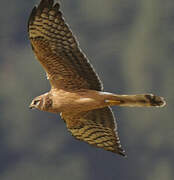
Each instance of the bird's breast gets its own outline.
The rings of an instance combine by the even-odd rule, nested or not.
[[[52,111],[57,112],[73,112],[78,111],[76,112],[87,111],[92,109],[96,109],[96,108],[101,106],[104,102],[103,98],[100,98],[95,92],[87,90],[87,91],[70,92],[62,91],[53,92],[52,95],[53,104],[52,105]]]

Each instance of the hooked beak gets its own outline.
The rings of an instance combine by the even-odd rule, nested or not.
[[[34,109],[34,106],[30,104],[29,108],[32,109]]]

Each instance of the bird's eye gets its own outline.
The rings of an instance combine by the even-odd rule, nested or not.
[[[39,104],[40,100],[36,100],[32,103],[35,105]]]

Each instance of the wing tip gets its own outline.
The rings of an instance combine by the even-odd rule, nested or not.
[[[121,148],[120,147],[119,152],[117,149],[117,153],[125,158],[128,156],[126,155],[124,150]]]
[[[28,20],[28,28],[29,30],[29,25],[33,23],[37,10],[37,9],[36,5],[32,10]]]
[[[52,9],[58,12],[60,8],[60,3],[58,2],[56,2],[54,6],[54,0],[41,0],[41,1],[38,6],[35,6],[32,10],[28,20],[28,28],[29,30],[29,25],[31,25],[35,19],[36,14],[37,15],[40,15],[44,8]]]
[[[41,0],[40,4],[39,4],[37,9],[41,11],[45,8],[45,7],[49,9],[52,8],[53,4],[54,4],[54,0]]]
[[[113,152],[114,153],[118,154],[124,157],[125,158],[128,156],[126,155],[125,150],[121,148],[121,144],[120,147],[117,146],[113,147],[113,150],[108,150],[109,151]],[[107,150],[107,149],[106,150]]]

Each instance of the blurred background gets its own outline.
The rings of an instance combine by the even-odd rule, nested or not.
[[[172,0],[127,0],[78,0],[74,1],[70,0],[61,0],[61,8],[67,21],[80,43],[81,48],[86,54],[95,68],[104,83],[105,91],[114,92],[120,94],[147,93],[153,93],[165,97],[168,105],[163,108],[113,108],[119,127],[119,133],[122,145],[125,150],[128,157],[124,158],[116,154],[92,147],[85,143],[75,140],[66,129],[64,122],[60,119],[59,115],[47,113],[39,111],[31,111],[28,106],[33,98],[49,90],[49,85],[44,71],[34,56],[30,46],[27,34],[27,21],[30,13],[34,5],[39,3],[39,0],[13,0],[9,1],[1,1],[0,12],[0,20],[1,24],[0,33],[0,144],[0,180],[56,180],[58,179],[65,180],[69,179],[74,180],[123,180],[127,179],[132,180],[174,180],[174,124],[173,120],[174,100],[174,59],[174,1]]]

